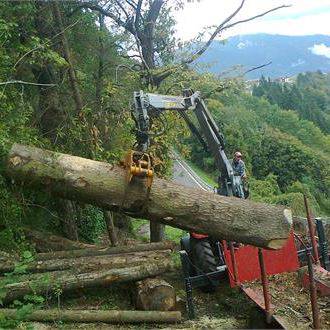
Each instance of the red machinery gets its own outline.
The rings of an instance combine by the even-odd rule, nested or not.
[[[234,259],[232,256],[230,245],[223,241],[224,250],[223,251],[229,275],[230,286],[233,287],[239,284],[261,278],[260,265],[258,255],[258,248],[253,246],[245,245],[234,249]],[[263,256],[267,275],[279,274],[279,273],[296,271],[299,267],[299,263],[293,233],[291,233],[290,237],[284,247],[278,250],[263,250]]]

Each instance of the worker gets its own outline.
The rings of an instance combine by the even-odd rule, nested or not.
[[[234,157],[232,161],[232,166],[235,174],[236,174],[240,175],[243,180],[245,180],[247,178],[245,169],[245,165],[242,159],[242,155],[241,152],[237,151],[234,153]]]

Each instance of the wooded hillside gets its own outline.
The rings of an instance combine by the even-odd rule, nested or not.
[[[298,213],[302,213],[301,193],[305,190],[313,201],[313,208],[317,214],[328,213],[329,176],[326,169],[329,163],[329,138],[326,127],[317,128],[309,119],[321,124],[328,121],[315,121],[320,112],[326,120],[329,103],[326,93],[328,82],[327,77],[318,73],[299,76],[295,85],[278,87],[263,80],[252,96],[244,92],[244,83],[240,79],[220,80],[208,74],[199,74],[188,69],[175,66],[173,48],[175,41],[173,33],[174,23],[169,9],[165,7],[143,9],[146,15],[156,10],[158,23],[154,35],[157,48],[153,54],[154,59],[146,65],[153,66],[152,77],[144,77],[139,70],[139,62],[127,56],[125,46],[130,38],[130,30],[109,28],[105,24],[105,19],[111,19],[111,13],[101,11],[97,8],[84,9],[77,3],[49,3],[38,1],[8,3],[4,1],[0,4],[2,18],[0,24],[2,48],[1,53],[1,120],[0,135],[1,157],[4,158],[13,142],[23,143],[109,162],[119,162],[125,153],[134,143],[129,107],[134,90],[155,88],[151,86],[156,83],[159,93],[181,94],[182,87],[191,87],[202,92],[206,99],[208,106],[225,135],[228,156],[236,149],[242,150],[249,173],[252,199],[291,206]],[[0,216],[0,235],[2,244],[15,245],[17,232],[20,225],[31,225],[52,231],[58,232],[72,238],[79,238],[92,243],[105,229],[102,210],[95,207],[58,200],[13,184],[0,176],[0,201],[3,212]],[[170,148],[174,145],[186,156],[216,179],[212,157],[202,150],[179,117],[172,112],[166,115],[167,128],[166,134],[156,137],[150,151],[156,160],[155,169],[158,175],[170,177],[171,171]],[[306,115],[298,109],[298,105],[283,105],[278,98],[286,93],[292,93],[296,90],[319,108],[309,108],[310,114]],[[263,96],[268,87],[267,97],[270,101],[293,111],[283,110],[278,105],[271,105]],[[315,87],[321,83],[321,87],[318,97]],[[148,85],[147,79],[159,79]],[[162,59],[162,67],[156,58]]]
[[[149,223],[146,229],[148,240],[175,239],[176,246],[184,232],[168,225],[164,235],[160,222],[187,230],[196,230],[257,246],[279,248],[286,240],[290,227],[290,207],[295,215],[303,214],[303,193],[307,193],[314,215],[330,214],[329,183],[329,76],[319,72],[299,76],[293,85],[274,84],[263,77],[251,95],[243,77],[224,78],[193,70],[193,64],[225,30],[283,9],[286,5],[255,12],[247,16],[241,11],[246,1],[240,0],[233,12],[215,26],[207,28],[204,38],[197,36],[195,41],[183,42],[176,38],[174,12],[184,9],[188,0],[104,0],[46,1],[42,0],[0,1],[0,259],[4,272],[11,271],[0,278],[0,306],[7,298],[20,315],[31,314],[33,307],[43,308],[50,299],[59,308],[67,280],[70,290],[82,289],[85,282],[106,286],[115,282],[130,282],[169,272],[175,262],[179,265],[178,256],[139,245],[143,235],[140,224],[146,219],[153,220],[159,234],[156,238],[149,234]],[[178,113],[170,112],[156,118],[150,117],[152,131],[149,152],[154,161],[154,190],[147,191],[142,181],[137,189],[126,190],[124,169],[119,166],[127,151],[135,147],[137,131],[131,113],[133,92],[141,90],[152,93],[179,95],[187,88],[199,91],[225,137],[228,159],[237,150],[241,151],[247,167],[251,195],[249,200],[232,199],[207,192],[177,187],[171,180],[172,172],[171,152],[174,148],[214,182],[218,176],[211,155],[202,149]],[[155,320],[147,313],[125,313],[125,305],[119,313],[101,313],[101,319],[130,321],[134,317],[141,322]],[[72,172],[93,174],[96,183],[90,191],[83,189],[84,182],[78,178],[70,182],[70,159],[80,159]],[[124,245],[122,259],[101,257],[108,253],[108,246]],[[36,253],[58,250],[50,262],[40,262]],[[75,262],[67,250],[88,249],[88,254]],[[27,273],[38,269],[37,264],[52,276],[45,280],[44,275]],[[117,290],[115,286],[105,293],[110,303]],[[128,284],[119,300],[130,301]],[[180,313],[173,319],[170,312],[163,317],[172,322],[182,318]],[[13,145],[29,146],[19,155],[18,147],[10,154]],[[103,170],[96,174],[85,164],[93,164]],[[109,267],[103,271],[85,268],[86,264],[96,267]],[[132,255],[125,249],[138,246],[137,255]],[[110,307],[100,297],[96,307]],[[108,173],[116,184],[114,190],[108,180]],[[36,169],[27,167],[38,162],[43,165]],[[56,315],[51,312],[47,319],[55,321]],[[103,251],[97,259],[93,258],[95,252]],[[36,188],[31,184],[34,179],[40,184]],[[50,281],[53,293],[48,297]],[[93,313],[87,312],[86,319],[92,318]],[[42,311],[36,311],[34,317],[38,318]],[[6,310],[10,316],[16,311]],[[78,313],[69,313],[69,319]]]

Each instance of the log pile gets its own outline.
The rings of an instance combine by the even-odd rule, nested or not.
[[[67,291],[98,286],[108,286],[114,283],[133,282],[156,276],[161,274],[170,270],[172,266],[171,255],[173,245],[167,242],[161,243],[140,244],[130,247],[96,248],[66,251],[58,251],[46,253],[40,253],[35,256],[35,260],[26,265],[26,270],[31,273],[15,277],[14,283],[6,283],[5,278],[0,276],[0,285],[5,293],[2,299],[3,303],[7,304],[28,294],[42,294],[51,292],[55,288],[63,291]],[[8,260],[3,260],[0,264],[0,275],[6,273],[13,271],[15,267],[15,262]]]

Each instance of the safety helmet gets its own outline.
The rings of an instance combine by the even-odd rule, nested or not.
[[[242,156],[241,152],[237,151],[236,151],[234,155],[236,157],[242,157]]]

